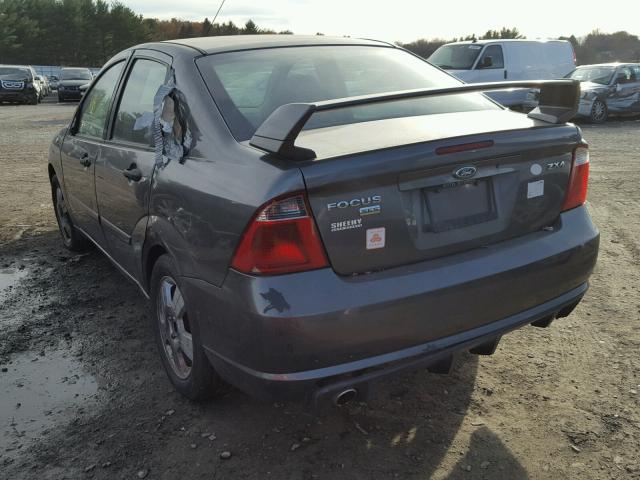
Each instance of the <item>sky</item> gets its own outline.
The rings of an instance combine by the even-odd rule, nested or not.
[[[578,2],[567,0],[536,0],[525,2],[521,0],[448,0],[437,2],[426,0],[391,0],[387,1],[369,0],[227,0],[217,21],[232,21],[241,25],[251,18],[260,27],[276,30],[290,30],[297,34],[314,34],[318,32],[331,35],[371,38],[389,41],[409,42],[421,38],[452,38],[474,33],[481,34],[490,29],[505,27],[516,27],[529,38],[553,38],[563,35],[583,36],[595,29],[610,33],[621,29],[640,36],[640,0],[615,0],[611,3],[592,0]],[[186,20],[201,21],[206,17],[212,19],[220,4],[219,0],[123,0],[124,4],[145,16],[169,19],[173,17]]]

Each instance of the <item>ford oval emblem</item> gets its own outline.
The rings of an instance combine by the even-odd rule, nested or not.
[[[476,167],[470,166],[464,166],[457,169],[453,172],[453,176],[456,178],[461,179],[467,179],[472,177],[476,174],[477,170]]]

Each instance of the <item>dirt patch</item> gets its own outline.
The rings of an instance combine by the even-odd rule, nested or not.
[[[46,172],[46,154],[51,137],[72,115],[73,105],[49,105],[2,108],[0,123],[3,207],[0,211],[0,271],[6,274],[0,299],[0,368],[0,394],[10,399],[0,406],[3,441],[0,453],[0,472],[12,479],[138,478],[139,471],[151,479],[200,478],[300,479],[323,478],[517,479],[524,478],[640,478],[640,414],[639,403],[640,237],[640,121],[631,119],[583,129],[592,151],[590,209],[602,232],[601,253],[590,291],[575,313],[546,329],[526,328],[506,336],[492,357],[460,356],[450,377],[418,372],[381,384],[370,403],[353,405],[313,418],[298,404],[262,404],[232,389],[216,402],[193,405],[174,391],[165,376],[153,343],[145,299],[97,252],[77,256],[62,249],[55,227]],[[34,395],[23,394],[30,381]]]
[[[50,428],[74,417],[75,409],[89,406],[87,402],[96,391],[96,384],[92,377],[83,372],[79,361],[63,347],[59,349],[43,350],[36,354],[31,352],[15,355],[5,368],[7,369],[0,378],[0,419],[3,419],[2,429],[4,433],[0,438],[0,449],[5,451],[8,458],[15,460],[21,453],[22,446],[36,439]],[[10,452],[16,453],[11,458]]]

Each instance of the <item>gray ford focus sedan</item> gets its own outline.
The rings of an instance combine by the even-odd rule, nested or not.
[[[315,407],[367,397],[376,381],[414,369],[447,372],[457,351],[492,354],[503,334],[526,325],[545,327],[570,313],[585,294],[598,251],[599,234],[585,208],[590,157],[579,128],[567,122],[579,108],[579,82],[569,80],[466,85],[403,49],[381,42],[343,38],[276,35],[198,38],[140,45],[117,54],[102,69],[85,94],[70,125],[53,138],[48,165],[54,208],[65,247],[75,251],[94,243],[150,300],[157,344],[167,373],[175,388],[190,399],[210,398],[225,382],[262,399],[305,399]],[[539,88],[541,101],[529,115],[512,112],[491,101],[481,92],[509,88]]]

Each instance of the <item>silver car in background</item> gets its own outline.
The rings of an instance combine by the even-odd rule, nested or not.
[[[604,123],[610,115],[627,115],[640,114],[640,63],[610,63],[579,66],[565,77],[580,81],[581,93],[577,117],[587,118],[593,123]],[[538,91],[530,91],[525,106],[527,110],[533,108],[537,105]]]

